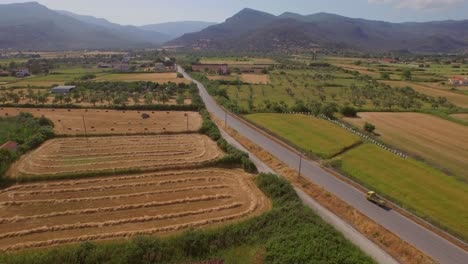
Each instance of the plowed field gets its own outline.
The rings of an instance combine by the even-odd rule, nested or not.
[[[53,181],[42,183],[15,185],[0,192],[0,250],[4,251],[51,246],[84,241],[116,239],[145,234],[169,234],[190,228],[217,225],[242,219],[262,213],[270,207],[269,201],[257,188],[249,175],[240,170],[212,169],[172,171],[68,181]]]

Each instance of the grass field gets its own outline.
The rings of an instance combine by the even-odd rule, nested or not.
[[[4,108],[0,110],[0,116],[16,116],[23,112],[27,112],[32,114],[37,117],[44,116],[54,122],[56,134],[64,135],[105,134],[164,133],[171,132],[195,132],[201,127],[202,119],[198,112],[161,111],[127,111],[109,110],[87,109],[50,109],[42,108],[38,109],[26,108]],[[142,119],[142,114],[148,114],[150,117],[146,119]]]
[[[168,235],[194,227],[198,228],[235,222],[262,213],[270,208],[270,203],[252,181],[252,176],[240,170],[214,169],[209,168],[189,171],[173,171],[69,181],[53,181],[42,183],[16,185],[0,192],[0,204],[2,208],[0,215],[0,251],[16,250],[39,247],[51,246],[94,240],[103,240],[116,239],[145,234]]]
[[[376,133],[380,134],[383,140],[409,153],[415,154],[434,164],[439,167],[449,171],[458,178],[468,183],[468,127],[436,117],[430,115],[417,113],[359,113],[359,118],[351,118],[346,120],[360,127],[366,122],[370,122],[376,126]]]
[[[60,138],[47,141],[37,149],[25,155],[10,167],[7,176],[20,178],[25,177],[33,177],[38,178],[52,176],[77,175],[104,172],[137,170],[144,171],[150,171],[166,169],[183,168],[198,166],[211,162],[223,156],[222,152],[212,140],[206,136],[197,134],[185,134],[179,135],[137,136],[126,136],[78,138]]]
[[[444,174],[436,169],[430,167],[424,163],[410,159],[404,159],[400,157],[373,145],[368,144],[364,144],[347,152],[340,157],[341,163],[340,169],[353,178],[380,193],[384,194],[398,202],[406,208],[410,208],[420,216],[431,219],[468,239],[468,222],[462,219],[468,219],[468,209],[463,201],[468,201],[468,185]]]
[[[178,78],[176,73],[120,73],[122,74],[116,73],[108,74],[102,76],[95,79],[95,81],[148,81],[162,83],[172,82],[175,83],[189,83],[191,82],[184,78]]]
[[[460,107],[468,108],[468,95],[465,95],[453,92],[435,88],[424,84],[404,81],[381,81],[394,87],[403,87],[408,86],[419,92],[430,96],[437,97],[443,97],[447,98],[447,100]]]
[[[309,151],[322,158],[328,158],[340,152],[344,149],[358,143],[360,141],[359,137],[349,133],[345,130],[327,121],[310,116],[300,115],[265,114],[254,114],[245,116],[246,118],[263,127],[305,150]]]

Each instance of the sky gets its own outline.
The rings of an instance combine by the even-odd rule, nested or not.
[[[457,20],[468,19],[468,0],[36,0],[40,3],[52,9],[59,10],[65,10],[79,14],[105,18],[112,22],[128,25],[140,25],[173,21],[180,21],[193,20],[215,22],[221,22],[246,7],[268,12],[277,15],[287,11],[302,14],[311,14],[321,12],[333,13],[349,17],[388,21],[390,22],[427,21],[453,19]],[[0,4],[23,2],[28,1],[0,0]]]

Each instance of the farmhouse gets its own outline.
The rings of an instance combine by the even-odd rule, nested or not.
[[[21,78],[25,77],[30,76],[29,70],[25,68],[21,69],[20,69],[16,71],[16,74],[15,72],[16,77]]]
[[[165,65],[163,64],[165,63],[156,63],[155,66],[155,71],[158,72],[164,72],[166,69]]]
[[[229,74],[228,65],[226,64],[193,64],[192,66],[192,70],[196,72],[215,72],[222,75],[226,75]]]
[[[130,70],[130,65],[127,63],[123,62],[118,64],[114,67],[117,71],[124,72],[129,72]]]
[[[468,77],[456,76],[453,77],[448,80],[451,85],[457,85],[461,86],[468,85]]]
[[[2,149],[6,149],[11,151],[13,152],[17,151],[17,150],[19,146],[19,144],[17,142],[9,141],[0,146],[0,150]]]
[[[51,93],[58,94],[68,94],[73,91],[76,87],[77,86],[57,86],[51,89]]]

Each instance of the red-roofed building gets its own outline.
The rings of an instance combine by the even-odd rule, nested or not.
[[[14,152],[18,150],[19,145],[18,143],[11,141],[9,141],[4,144],[0,146],[0,149],[7,149]]]
[[[461,86],[464,85],[468,85],[468,77],[456,76],[453,77],[448,80],[451,85],[457,85]]]

